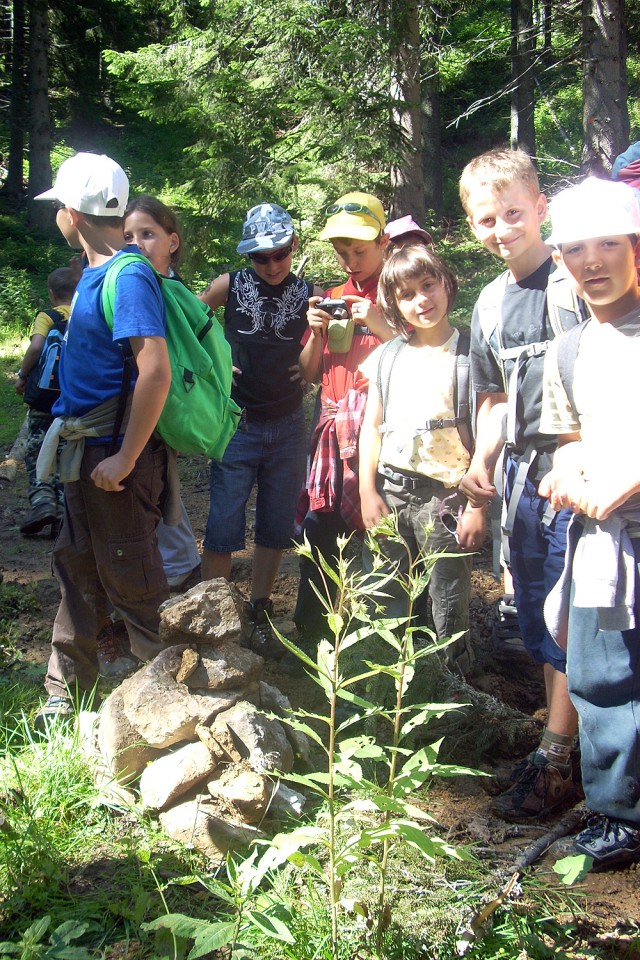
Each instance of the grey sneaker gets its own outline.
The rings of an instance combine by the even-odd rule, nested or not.
[[[52,722],[59,718],[62,719],[68,719],[74,717],[74,707],[70,698],[59,695],[50,695],[46,701],[36,714],[34,718],[34,728],[40,732],[45,732]]]
[[[120,681],[125,679],[136,671],[140,665],[140,661],[129,652],[128,645],[128,635],[124,623],[119,620],[115,622],[109,617],[96,639],[97,654],[100,677],[105,680],[114,681]]]
[[[49,525],[57,524],[58,518],[58,510],[56,504],[47,500],[43,500],[35,504],[31,509],[27,518],[20,526],[20,532],[26,536],[31,536],[36,534]]]
[[[244,611],[250,626],[250,630],[248,638],[248,644],[251,650],[267,659],[278,660],[282,658],[286,651],[285,646],[281,644],[268,619],[273,616],[273,603],[268,597],[253,601],[244,601]]]
[[[596,814],[590,817],[584,830],[577,834],[574,841],[574,848],[578,853],[593,857],[593,871],[622,867],[635,862],[640,862],[640,828],[619,820]]]
[[[493,811],[505,820],[519,822],[536,820],[546,817],[561,806],[577,800],[570,762],[564,767],[550,763],[540,756],[533,759],[527,758],[527,765],[517,782],[508,790],[493,800],[491,806]]]

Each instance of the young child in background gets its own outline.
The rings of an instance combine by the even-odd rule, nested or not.
[[[253,650],[266,657],[279,658],[286,652],[268,621],[273,614],[271,594],[280,565],[283,550],[291,546],[297,498],[303,482],[305,466],[306,426],[302,405],[303,393],[298,368],[302,341],[307,332],[307,313],[310,295],[321,291],[291,272],[292,258],[299,242],[291,216],[278,204],[262,203],[248,210],[237,251],[249,258],[250,266],[218,277],[206,289],[200,298],[213,309],[224,306],[225,335],[231,346],[234,366],[233,399],[244,409],[241,422],[221,461],[211,463],[211,500],[202,556],[202,579],[230,578],[232,553],[245,548],[245,509],[253,486],[257,484],[254,549],[250,598],[244,605],[251,629],[248,641]]]
[[[640,210],[636,192],[630,185],[591,178],[560,192],[551,202],[553,257],[569,272],[577,292],[588,304],[593,318],[553,343],[545,359],[541,429],[560,438],[551,472],[543,478],[539,491],[558,508],[569,507],[577,514],[569,529],[567,559],[561,583],[548,599],[544,612],[557,637],[566,637],[568,689],[580,719],[582,779],[590,819],[574,840],[574,852],[594,858],[594,869],[616,868],[640,860],[640,485],[640,458],[637,445],[638,371],[640,367],[640,287],[637,280],[640,261]]]
[[[433,237],[409,215],[387,222],[385,230],[388,240],[385,250],[385,260],[397,250],[407,245],[413,245],[421,243],[429,247],[433,246]]]
[[[41,389],[34,383],[41,354],[48,334],[55,324],[63,336],[71,309],[71,303],[77,283],[77,278],[70,268],[58,268],[50,273],[48,279],[48,291],[53,310],[40,311],[36,316],[30,337],[30,344],[22,360],[15,386],[16,391],[29,404],[27,445],[24,458],[28,479],[29,514],[20,527],[21,533],[26,536],[34,535],[49,525],[56,531],[62,514],[63,489],[54,473],[46,480],[38,480],[36,476],[36,463],[44,437],[53,420],[51,412],[52,405],[59,395],[59,390]]]
[[[454,273],[435,253],[422,244],[397,250],[386,262],[379,281],[378,309],[402,340],[378,347],[360,366],[370,381],[359,446],[359,484],[363,522],[372,531],[384,516],[395,510],[398,517],[398,529],[415,557],[421,549],[450,553],[436,561],[429,585],[433,619],[439,640],[463,633],[445,652],[450,666],[462,675],[469,674],[473,659],[468,638],[471,562],[469,553],[456,555],[460,550],[473,551],[481,547],[485,532],[484,509],[470,507],[456,490],[470,463],[471,420],[457,425],[455,403],[460,333],[452,327],[447,317],[455,302],[458,286]],[[385,588],[391,599],[381,598],[387,618],[407,616],[408,599],[400,583],[394,579]],[[408,558],[402,545],[382,539],[379,547],[400,575],[408,573]],[[456,533],[442,522],[443,509],[458,519]],[[373,570],[371,550],[365,545],[363,558],[365,571]]]
[[[388,240],[383,206],[375,196],[353,191],[341,197],[326,210],[327,222],[319,238],[331,242],[340,265],[348,276],[347,282],[326,292],[329,299],[343,298],[350,304],[353,317],[352,339],[337,352],[327,335],[333,316],[318,307],[321,298],[311,298],[308,316],[310,335],[300,357],[300,372],[307,382],[321,382],[321,416],[311,438],[310,467],[306,490],[298,507],[298,525],[314,551],[321,553],[328,562],[336,555],[336,537],[363,528],[359,502],[357,467],[357,441],[366,399],[366,379],[359,369],[361,363],[381,342],[392,338],[393,331],[375,308],[378,281]],[[302,557],[299,587],[294,619],[302,635],[312,637],[324,629],[323,610],[311,584],[323,589],[315,564]]]
[[[505,819],[517,821],[537,820],[577,797],[571,755],[577,728],[577,716],[567,692],[565,656],[546,631],[543,614],[544,600],[562,572],[570,511],[551,512],[545,499],[538,494],[538,484],[550,465],[556,442],[539,431],[544,350],[555,335],[549,311],[548,288],[555,278],[551,252],[540,233],[548,209],[533,162],[523,151],[495,149],[474,159],[463,169],[459,195],[475,238],[502,261],[507,270],[483,290],[473,312],[471,332],[471,365],[473,386],[477,396],[477,424],[475,454],[460,487],[471,503],[479,506],[495,498],[494,470],[504,444],[501,418],[494,415],[503,408],[515,368],[517,392],[510,388],[513,417],[507,417],[505,473],[506,528],[519,622],[525,647],[534,661],[543,665],[549,718],[538,750],[515,765],[507,776],[495,781],[502,793],[492,801],[495,812]]]
[[[155,197],[141,196],[129,202],[125,211],[123,223],[125,244],[136,244],[141,253],[148,258],[160,275],[180,279],[177,272],[182,253],[182,236],[177,218],[171,209]],[[183,591],[200,581],[200,556],[192,528],[182,499],[180,499],[180,522],[175,525],[168,525],[161,520],[157,529],[158,542],[169,587],[173,591]]]

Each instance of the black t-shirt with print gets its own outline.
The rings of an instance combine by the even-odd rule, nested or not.
[[[309,298],[313,289],[311,284],[290,274],[281,285],[273,286],[263,282],[251,268],[230,273],[228,297],[224,315],[226,337],[231,346],[233,364],[243,372],[235,376],[236,384],[232,391],[233,399],[247,411],[248,416],[258,420],[274,419],[293,413],[302,403],[302,389],[299,381],[290,381],[291,373],[288,368],[298,362],[302,340],[308,328],[306,316]]]
[[[501,315],[502,345],[505,349],[551,340],[554,336],[548,317],[546,291],[549,276],[554,268],[550,257],[532,274],[520,281],[507,283],[504,293]],[[513,452],[517,459],[531,442],[538,451],[545,452],[538,459],[532,481],[547,472],[551,465],[551,455],[555,447],[555,440],[539,432],[542,399],[544,356],[527,359],[522,366],[518,392],[516,444]],[[479,393],[506,392],[500,365],[496,359],[480,328],[476,306],[473,315],[471,330],[471,365],[474,390]],[[504,365],[508,384],[515,360],[507,360]]]

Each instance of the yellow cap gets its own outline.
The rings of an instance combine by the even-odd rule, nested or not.
[[[368,241],[374,240],[384,231],[386,224],[385,215],[382,205],[378,199],[372,195],[355,191],[341,197],[326,210],[327,222],[319,236],[319,240],[330,240],[340,238]]]

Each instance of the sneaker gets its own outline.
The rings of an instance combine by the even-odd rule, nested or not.
[[[588,819],[587,826],[574,838],[574,847],[577,853],[593,857],[593,871],[621,867],[636,862],[640,862],[640,829],[622,821],[599,814],[595,814]]]
[[[267,659],[278,660],[282,658],[287,649],[280,642],[271,625],[269,618],[273,616],[273,603],[269,598],[252,601],[244,601],[244,611],[250,626],[250,632],[248,638],[248,644],[250,649]]]
[[[131,654],[128,648],[128,635],[124,623],[120,620],[114,621],[109,617],[96,639],[99,674],[103,680],[120,681],[125,679],[136,671],[140,665],[139,660]]]
[[[59,695],[50,695],[46,701],[36,714],[34,718],[34,728],[40,732],[46,732],[48,728],[57,718],[66,719],[73,717],[74,713],[74,707],[70,698]]]
[[[58,519],[58,512],[56,504],[52,503],[47,500],[41,500],[32,507],[27,518],[20,527],[20,533],[26,536],[31,536],[37,534],[45,527],[49,525],[56,524]]]
[[[201,564],[199,563],[195,568],[182,574],[171,577],[167,577],[167,581],[171,592],[177,593],[181,593],[185,592],[202,581]]]
[[[520,778],[511,788],[493,800],[491,806],[493,811],[505,820],[519,822],[544,818],[561,806],[577,799],[570,763],[562,767],[548,762],[544,758],[534,755],[534,759],[526,758],[527,765]]]

